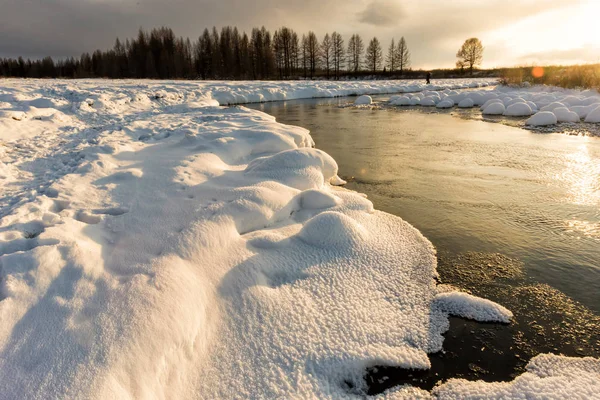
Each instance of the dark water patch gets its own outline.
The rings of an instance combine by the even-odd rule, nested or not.
[[[438,255],[438,270],[440,283],[449,284],[469,293],[495,301],[510,309],[515,316],[509,325],[483,323],[450,316],[450,328],[446,333],[442,352],[430,354],[431,370],[413,370],[387,366],[376,366],[366,370],[365,379],[369,395],[375,395],[396,386],[407,384],[430,391],[435,385],[453,378],[491,382],[510,381],[525,372],[525,367],[531,358],[541,353],[551,353],[574,357],[585,356],[600,357],[600,318],[584,306],[550,286],[529,281],[523,272],[523,263],[500,254],[491,254],[470,252],[456,255],[442,254]]]

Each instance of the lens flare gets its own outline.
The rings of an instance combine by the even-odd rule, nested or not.
[[[544,68],[542,67],[534,67],[532,70],[532,76],[535,78],[540,78],[544,76]]]

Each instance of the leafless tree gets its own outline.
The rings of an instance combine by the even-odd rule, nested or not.
[[[320,53],[323,67],[325,68],[326,72],[327,80],[330,76],[330,66],[332,58],[332,41],[328,33],[326,33],[320,47]]]
[[[403,72],[406,68],[409,68],[411,63],[410,58],[410,52],[407,45],[404,37],[402,37],[398,43],[396,50],[396,66],[400,71],[401,76]]]
[[[314,76],[316,71],[319,55],[319,43],[317,37],[313,31],[309,31],[307,38],[307,47],[309,60],[310,72],[310,78],[312,79]]]
[[[336,79],[339,79],[340,70],[342,67],[345,59],[344,42],[340,33],[334,32],[332,35],[332,47],[333,61]]]
[[[393,73],[395,71],[396,61],[397,59],[395,42],[393,38],[390,45],[388,49],[388,51],[386,59],[386,63],[389,69],[389,71]]]
[[[369,43],[366,50],[365,57],[365,66],[369,69],[374,73],[381,68],[382,62],[383,60],[382,49],[379,41],[375,36]]]
[[[457,61],[464,63],[464,66],[469,68],[472,76],[474,67],[480,65],[482,61],[484,48],[481,42],[478,38],[471,38],[466,40],[462,46],[457,53],[456,56],[459,60]]]
[[[355,73],[359,71],[362,57],[362,54],[364,50],[364,44],[361,37],[357,34],[351,35],[348,45],[348,53],[349,69]]]

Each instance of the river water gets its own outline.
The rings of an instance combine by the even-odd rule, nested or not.
[[[399,216],[420,230],[438,249],[438,269],[442,281],[500,303],[513,311],[515,317],[509,327],[452,318],[442,353],[431,355],[432,369],[418,373],[386,367],[366,372],[372,395],[398,384],[407,383],[429,389],[439,381],[454,377],[492,381],[510,380],[522,372],[531,357],[546,352],[576,356],[600,356],[600,137],[567,136],[559,133],[541,134],[502,124],[460,118],[452,111],[351,107],[352,98],[289,101],[249,105],[276,117],[279,122],[308,128],[318,147],[331,155],[338,163],[340,176],[348,181],[346,188],[367,194],[377,209]],[[373,99],[382,102],[387,98],[382,96]]]
[[[441,251],[460,253],[470,251],[503,254],[523,261],[526,274],[563,292],[600,314],[600,138],[536,133],[500,124],[461,119],[447,113],[341,107],[353,99],[326,99],[268,103],[252,106],[276,117],[279,122],[305,127],[310,130],[318,148],[324,150],[338,162],[341,177],[349,181],[347,188],[367,194],[377,209],[397,215],[415,226]]]

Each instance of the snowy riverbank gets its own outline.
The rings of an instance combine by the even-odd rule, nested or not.
[[[491,90],[458,91],[447,88],[441,91],[425,90],[412,94],[392,96],[388,103],[393,106],[411,106],[434,107],[441,109],[450,109],[454,107],[465,109],[479,107],[484,116],[501,116],[513,118],[524,118],[527,126],[537,127],[555,125],[559,123],[576,124],[582,122],[593,124],[600,123],[600,94],[595,90],[573,90],[554,87],[538,86],[520,88],[516,87],[499,86]]]
[[[3,398],[276,398],[337,398],[362,393],[365,367],[382,364],[424,369],[431,365],[426,354],[441,350],[449,314],[485,321],[510,322],[511,312],[495,303],[435,285],[435,251],[427,239],[400,218],[374,210],[372,203],[361,195],[340,188],[336,161],[316,148],[306,129],[279,124],[271,116],[242,107],[223,108],[219,104],[302,98],[476,87],[483,82],[449,81],[437,88],[399,82],[270,82],[216,83],[115,81],[34,81],[0,80],[0,321],[0,392]],[[542,393],[590,395],[598,391],[599,360],[540,356],[531,362],[528,372],[511,383],[491,384],[453,380],[433,390],[441,398],[481,394]],[[404,386],[384,396],[390,398],[430,397],[428,392]]]

